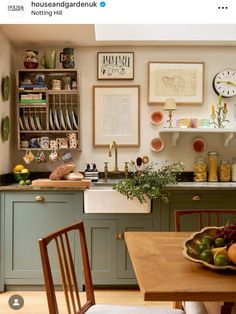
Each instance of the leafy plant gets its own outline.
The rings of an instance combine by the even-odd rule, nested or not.
[[[145,202],[149,199],[154,199],[161,198],[163,201],[168,202],[168,192],[165,185],[177,183],[177,174],[183,171],[184,167],[182,161],[171,165],[166,161],[160,167],[156,169],[156,164],[152,163],[146,167],[143,171],[138,172],[138,171],[133,174],[131,178],[124,179],[114,185],[113,188],[118,191],[129,199],[137,198],[141,203]]]

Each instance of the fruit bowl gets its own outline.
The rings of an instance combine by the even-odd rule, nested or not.
[[[193,262],[199,263],[213,270],[223,270],[227,269],[236,270],[236,266],[230,264],[223,266],[217,266],[213,264],[204,261],[200,259],[199,254],[199,245],[204,237],[209,236],[213,237],[216,235],[217,229],[221,229],[225,227],[223,226],[221,227],[206,227],[199,231],[192,234],[189,239],[186,240],[183,245],[183,256],[187,259]]]
[[[16,181],[18,182],[22,180],[27,180],[29,177],[29,172],[27,173],[15,173],[14,176]]]

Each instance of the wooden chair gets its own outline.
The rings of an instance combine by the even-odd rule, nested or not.
[[[192,215],[197,215],[198,221],[198,230],[199,230],[206,226],[220,226],[220,215],[236,215],[236,210],[232,209],[233,210],[208,210],[202,209],[204,210],[175,210],[174,212],[175,226],[175,230],[177,231],[181,231],[181,216]],[[191,231],[193,230],[189,230],[187,231]],[[227,223],[227,221],[224,222]]]
[[[59,230],[44,237],[39,240],[40,251],[45,284],[49,311],[49,314],[60,314],[56,296],[54,282],[52,274],[51,258],[51,254],[49,254],[49,245],[50,243],[50,250],[53,243],[56,249],[62,285],[64,292],[66,306],[68,314],[88,314],[92,313],[97,314],[184,314],[182,310],[167,308],[140,306],[103,305],[96,305],[95,300],[87,248],[83,222],[79,222]],[[69,237],[71,233],[78,237],[80,248],[82,264],[86,295],[86,301],[82,306],[79,293],[75,267],[72,256],[72,251]],[[52,266],[55,270],[55,265]]]

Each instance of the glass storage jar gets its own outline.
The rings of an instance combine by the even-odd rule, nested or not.
[[[232,160],[231,169],[231,180],[234,182],[236,182],[236,158],[235,156]]]
[[[218,180],[217,170],[218,166],[219,153],[214,151],[210,151],[212,152],[208,152],[208,181],[211,182],[217,182]]]
[[[222,160],[220,161],[219,170],[219,180],[222,182],[228,182],[230,181],[231,173],[231,166],[229,160]]]
[[[207,179],[207,167],[206,162],[204,157],[197,157],[195,158],[194,167],[194,181],[197,182],[205,182]]]

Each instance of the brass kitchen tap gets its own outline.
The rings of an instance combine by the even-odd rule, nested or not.
[[[110,158],[112,155],[112,148],[114,145],[115,153],[115,163],[114,172],[119,172],[118,165],[118,159],[117,155],[118,157],[117,148],[117,143],[114,141],[113,140],[110,144],[109,149],[109,154],[108,154]]]

